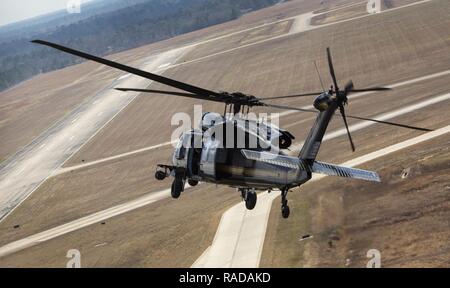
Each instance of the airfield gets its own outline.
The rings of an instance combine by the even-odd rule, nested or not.
[[[287,220],[281,219],[278,192],[260,194],[257,210],[246,212],[239,194],[232,188],[204,184],[188,189],[179,200],[170,200],[170,181],[156,181],[153,177],[156,163],[170,163],[172,148],[170,138],[175,127],[170,124],[172,115],[177,112],[193,113],[193,104],[203,104],[203,111],[223,111],[223,105],[167,96],[117,92],[112,87],[127,87],[161,89],[166,87],[89,62],[38,76],[0,94],[0,161],[0,267],[65,267],[67,250],[80,249],[84,267],[365,267],[367,250],[380,249],[384,267],[450,267],[450,261],[450,127],[450,30],[450,2],[443,0],[420,1],[406,0],[385,0],[383,13],[368,15],[365,1],[333,1],[322,6],[316,1],[294,0],[245,15],[241,19],[114,55],[111,59],[213,90],[240,91],[262,97],[322,90],[313,66],[315,59],[326,83],[331,83],[325,57],[325,48],[331,46],[338,79],[342,86],[351,78],[357,87],[386,86],[395,89],[389,92],[352,94],[349,101],[348,114],[430,128],[435,132],[422,132],[353,120],[349,122],[358,151],[352,154],[340,118],[331,123],[318,159],[336,164],[343,163],[379,172],[383,182],[376,184],[325,177],[293,190],[289,195],[292,216]],[[295,134],[296,140],[292,153],[297,153],[314,120],[314,115],[298,112],[255,109],[256,112],[281,112],[281,126]],[[314,97],[278,101],[274,103],[298,107],[309,107]],[[306,234],[314,237],[300,241]]]

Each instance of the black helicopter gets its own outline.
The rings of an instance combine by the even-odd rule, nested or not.
[[[172,165],[158,165],[155,177],[160,181],[170,176],[174,177],[171,190],[173,198],[179,198],[185,187],[186,181],[192,186],[196,186],[200,181],[230,186],[238,189],[244,199],[247,209],[252,210],[257,202],[257,191],[280,189],[281,193],[281,209],[283,218],[288,218],[290,214],[287,197],[288,191],[309,181],[314,173],[351,178],[369,181],[380,182],[380,177],[376,172],[344,167],[316,161],[323,137],[334,114],[338,109],[344,122],[352,150],[356,151],[346,118],[351,118],[424,131],[432,131],[428,129],[390,122],[355,116],[346,115],[345,107],[348,103],[348,94],[355,92],[383,91],[391,89],[382,87],[375,87],[363,89],[355,89],[351,80],[343,90],[339,89],[335,73],[330,49],[327,47],[328,64],[333,83],[329,91],[274,97],[264,99],[241,93],[215,92],[148,72],[46,41],[34,40],[33,43],[45,45],[67,53],[87,59],[179,89],[184,92],[173,92],[157,90],[128,88],[115,88],[121,91],[129,91],[177,96],[224,103],[225,111],[223,115],[216,113],[205,113],[199,128],[183,133],[174,152]],[[294,136],[288,132],[268,123],[248,120],[241,113],[246,107],[248,111],[253,107],[266,107],[287,110],[293,110],[318,114],[298,157],[288,156],[283,150],[291,146]],[[317,110],[296,108],[268,103],[267,100],[301,97],[317,96],[313,105]],[[234,138],[230,141],[228,134],[223,131],[231,131],[235,134],[244,135],[242,145],[238,146]],[[225,144],[232,141],[231,147]],[[231,114],[227,116],[228,107]]]

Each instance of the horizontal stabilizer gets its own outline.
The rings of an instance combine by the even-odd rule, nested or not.
[[[315,173],[323,174],[331,176],[336,176],[350,178],[363,180],[375,182],[382,182],[377,172],[345,167],[326,163],[315,161],[312,166],[312,172]]]
[[[375,172],[364,170],[346,167],[315,161],[311,164],[298,158],[266,152],[261,152],[249,150],[242,150],[242,153],[247,159],[270,164],[291,169],[299,169],[304,171],[332,176],[336,176],[363,180],[375,182],[381,182],[379,175]]]

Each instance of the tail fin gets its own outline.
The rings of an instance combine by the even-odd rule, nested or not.
[[[335,112],[337,108],[336,104],[333,102],[329,108],[319,113],[313,126],[311,129],[309,134],[307,138],[299,155],[299,159],[311,162],[315,161],[321,145],[324,136],[332,117]]]

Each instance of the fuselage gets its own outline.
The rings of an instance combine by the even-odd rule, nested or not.
[[[228,119],[215,124],[206,129],[188,131],[182,135],[173,156],[173,166],[184,168],[186,178],[198,181],[214,183],[239,188],[253,188],[263,190],[284,187],[293,183],[304,183],[310,176],[306,172],[296,168],[289,168],[247,159],[242,153],[243,149],[248,150],[273,153],[274,157],[285,154],[277,146],[273,145],[273,137],[281,135],[278,129],[270,126],[266,123],[249,122],[242,119]]]

